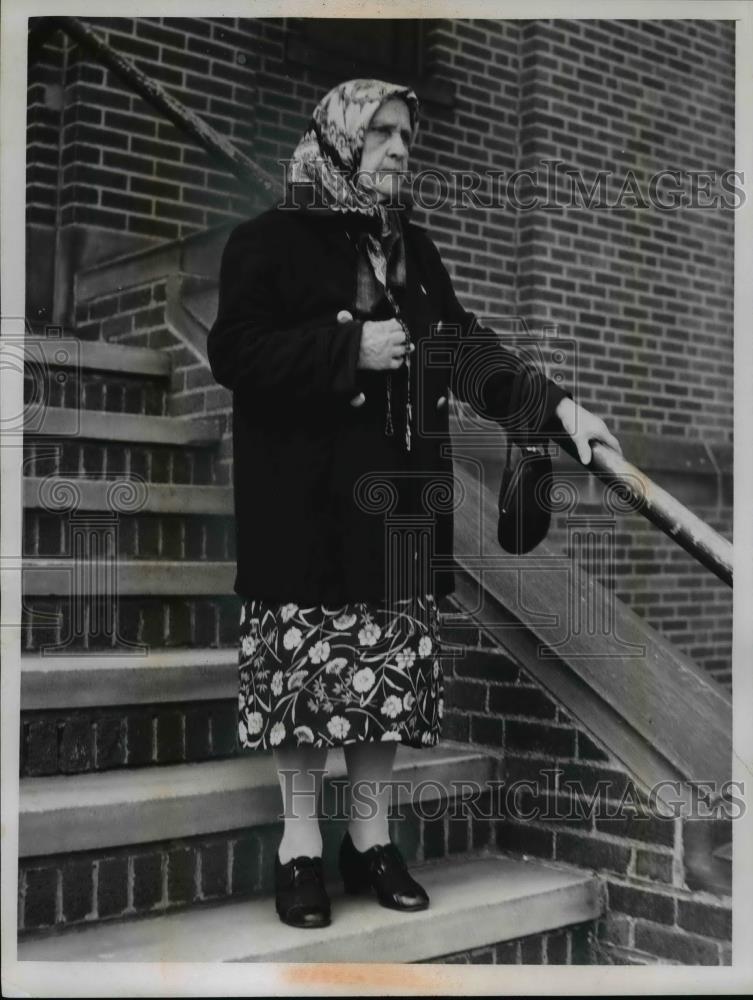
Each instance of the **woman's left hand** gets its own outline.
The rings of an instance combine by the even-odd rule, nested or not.
[[[580,460],[585,466],[591,462],[592,452],[589,441],[594,439],[602,442],[613,448],[622,456],[622,450],[618,440],[608,429],[603,419],[581,406],[569,397],[565,397],[560,402],[555,411],[565,430],[577,447]]]

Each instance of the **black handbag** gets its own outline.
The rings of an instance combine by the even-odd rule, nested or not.
[[[511,420],[507,435],[506,465],[502,477],[498,499],[498,540],[501,547],[510,553],[519,554],[528,552],[537,546],[547,535],[551,519],[550,495],[552,479],[552,462],[544,439],[535,440],[538,423],[535,405],[529,413],[529,405],[534,399],[532,395],[540,384],[539,373],[525,363],[515,376],[512,385],[509,413]],[[513,443],[520,449],[520,456],[514,466],[511,462]]]

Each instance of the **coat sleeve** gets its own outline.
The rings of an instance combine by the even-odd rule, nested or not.
[[[210,367],[217,382],[248,398],[283,401],[292,397],[299,401],[335,394],[348,398],[357,394],[356,377],[362,326],[361,320],[338,322],[336,312],[293,323],[286,319],[285,290],[280,287],[279,275],[287,254],[292,252],[287,228],[275,219],[260,224],[257,219],[238,227],[231,233],[221,258],[217,317],[208,334],[207,350]]]
[[[442,285],[443,330],[457,333],[457,346],[453,354],[450,387],[456,398],[471,405],[480,416],[497,422],[504,426],[509,422],[514,427],[514,416],[508,412],[513,379],[522,364],[519,356],[504,347],[493,330],[481,324],[475,314],[465,309],[458,300],[450,276],[434,243],[430,241],[435,259],[434,263]],[[537,368],[535,381],[537,426],[539,432],[550,436],[563,432],[563,426],[555,411],[562,398],[573,398],[572,393],[558,385]]]

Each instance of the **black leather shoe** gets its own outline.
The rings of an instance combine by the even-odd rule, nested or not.
[[[427,909],[430,898],[423,888],[409,873],[399,849],[393,844],[375,845],[363,852],[357,850],[348,831],[342,839],[339,854],[339,866],[346,892],[353,894],[375,889],[380,905],[393,909],[410,911]]]
[[[280,861],[279,854],[275,856],[275,869],[276,909],[281,920],[292,926],[307,928],[328,926],[331,922],[330,900],[324,885],[323,877],[322,858],[302,855],[294,857],[284,864]]]

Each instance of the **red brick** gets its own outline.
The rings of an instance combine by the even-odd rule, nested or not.
[[[162,876],[163,856],[158,851],[133,857],[133,906],[138,911],[144,911],[152,909],[161,902],[163,893]]]
[[[128,902],[128,862],[126,857],[115,857],[100,860],[98,864],[97,887],[97,910],[100,918],[119,915],[126,909]]]
[[[168,899],[171,904],[192,902],[196,894],[195,877],[195,851],[190,848],[175,848],[169,852],[167,859]]]
[[[489,708],[491,712],[507,715],[518,715],[541,719],[554,719],[556,708],[554,703],[544,692],[537,688],[514,685],[493,686],[490,690],[489,703]]]
[[[31,776],[39,776],[56,773],[58,764],[58,726],[55,718],[47,718],[30,722],[27,727],[26,773]]]
[[[630,850],[618,845],[601,841],[594,837],[579,836],[574,834],[562,832],[557,834],[557,859],[561,860],[590,869],[611,871],[621,874],[626,873],[630,860]]]
[[[93,912],[93,867],[90,861],[76,861],[71,859],[62,867],[62,908],[63,920],[67,923],[81,921]]]
[[[26,929],[37,928],[54,925],[56,921],[56,913],[59,870],[51,866],[37,868],[28,868],[25,872],[24,925]]]
[[[505,746],[515,751],[523,751],[533,753],[547,753],[555,757],[573,757],[575,750],[575,734],[573,730],[542,724],[525,722],[518,720],[505,720]]]
[[[732,941],[732,915],[730,906],[713,906],[691,900],[678,899],[678,911],[677,924],[684,929],[704,936],[727,941]]]
[[[496,846],[502,850],[523,853],[543,858],[554,858],[554,836],[552,832],[533,826],[529,823],[515,823],[502,820],[496,823]]]
[[[657,957],[669,959],[687,965],[719,965],[718,948],[715,942],[677,930],[669,929],[653,923],[637,920],[635,927],[634,947]]]
[[[494,747],[501,747],[503,744],[503,723],[501,719],[480,715],[474,714],[470,716],[471,730],[471,740],[472,742]]]
[[[183,713],[178,709],[172,710],[162,709],[157,718],[157,751],[156,762],[161,764],[178,762],[184,760],[183,729]]]
[[[610,910],[617,911],[636,917],[641,917],[658,923],[673,924],[675,919],[675,911],[674,898],[666,893],[651,892],[629,886],[607,881],[608,893],[608,903]]]
[[[520,964],[520,943],[518,939],[513,941],[506,941],[496,945],[494,949],[495,964]]]
[[[636,850],[636,876],[647,878],[671,884],[673,880],[673,871],[672,856],[649,851]]]
[[[65,720],[62,729],[59,751],[59,762],[60,770],[64,773],[72,774],[90,770],[93,764],[94,754],[94,734],[91,722],[86,716],[74,716]]]
[[[227,881],[227,846],[225,840],[205,845],[199,851],[201,877],[201,893],[203,898],[208,898],[226,895],[228,890]]]
[[[261,884],[262,840],[256,833],[248,833],[234,842],[233,847],[232,878],[232,895],[239,895],[259,891]]]

